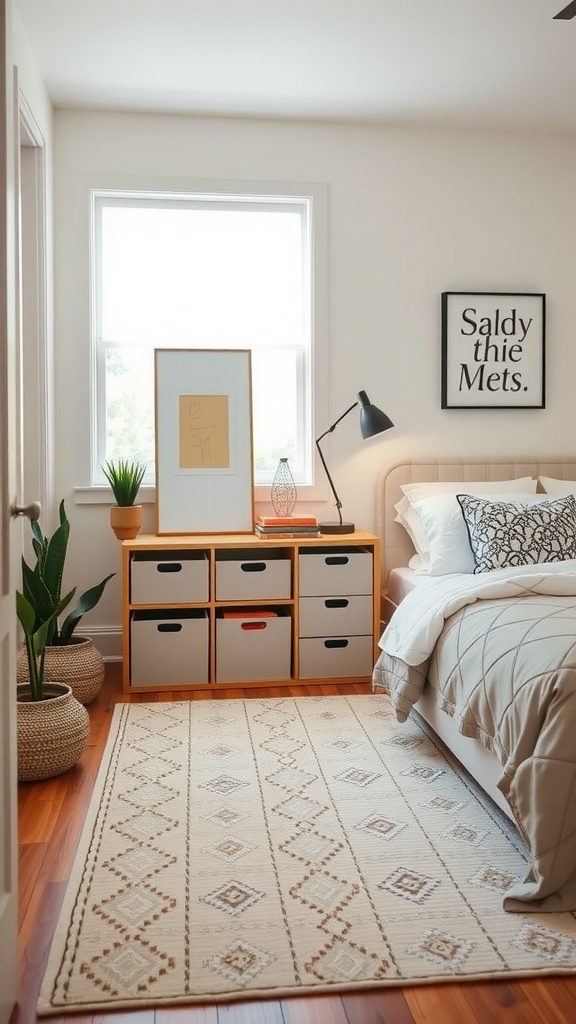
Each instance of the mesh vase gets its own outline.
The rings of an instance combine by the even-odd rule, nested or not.
[[[288,516],[292,514],[297,500],[297,491],[287,458],[280,458],[271,489],[271,501],[274,511],[277,516]]]

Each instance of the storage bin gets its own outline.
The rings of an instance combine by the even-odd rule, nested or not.
[[[196,603],[208,601],[209,593],[209,573],[207,552],[202,550],[187,551],[169,550],[165,551],[138,551],[133,553],[130,568],[131,604]]]
[[[216,586],[215,593],[217,601],[242,600],[269,600],[288,599],[291,595],[291,569],[290,552],[282,549],[267,549],[263,551],[245,550],[222,550],[216,552]]]
[[[299,640],[299,675],[300,679],[315,678],[364,677],[371,676],[374,664],[373,636],[349,636],[347,637],[305,638]]]
[[[360,594],[372,595],[373,583],[373,571],[372,552],[358,547],[340,547],[336,549],[301,549],[299,555],[299,596],[346,596]]]
[[[173,684],[207,684],[209,680],[209,627],[207,610],[197,609],[164,611],[152,609],[132,613],[130,625],[131,654],[130,659],[130,685],[134,687],[154,687]]]
[[[233,682],[286,680],[291,678],[291,635],[292,619],[287,609],[279,609],[275,615],[269,610],[260,613],[256,610],[239,610],[230,616],[221,611],[216,620],[216,682]]]
[[[343,636],[361,634],[373,634],[373,604],[371,594],[347,597],[304,597],[299,600],[299,637],[314,637]]]

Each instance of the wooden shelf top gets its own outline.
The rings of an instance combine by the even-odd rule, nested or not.
[[[348,545],[355,546],[365,543],[375,544],[379,539],[375,534],[362,530],[357,530],[352,534],[327,534],[317,537],[288,538],[280,537],[260,538],[251,533],[225,534],[186,534],[170,535],[140,534],[137,538],[121,542],[122,546],[134,550],[162,549],[167,550],[202,547],[213,548],[259,547],[263,549],[273,547],[293,547],[297,545],[316,547],[340,547]]]

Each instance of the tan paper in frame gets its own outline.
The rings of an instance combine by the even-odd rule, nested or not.
[[[230,467],[229,427],[229,400],[227,395],[179,395],[179,465],[181,469],[200,469],[204,468],[221,469]]]

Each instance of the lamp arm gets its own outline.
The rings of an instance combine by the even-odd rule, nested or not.
[[[335,506],[337,510],[340,524],[342,524],[342,517],[341,510],[342,504],[337,493],[324,456],[320,446],[320,441],[324,439],[329,433],[333,432],[335,428],[352,410],[358,406],[358,401],[356,401],[315,441],[316,446],[325,472],[335,500]]]
[[[340,525],[342,522],[342,517],[341,510],[342,504],[339,498],[329,471],[323,454],[319,442],[325,435],[324,433],[321,438],[317,439],[315,443],[324,469],[335,500],[335,506],[338,512]]]
[[[358,406],[358,401],[356,401],[322,434],[320,436],[316,441],[316,445],[318,445],[318,442],[327,436],[327,434],[333,432],[335,428],[352,410]]]

